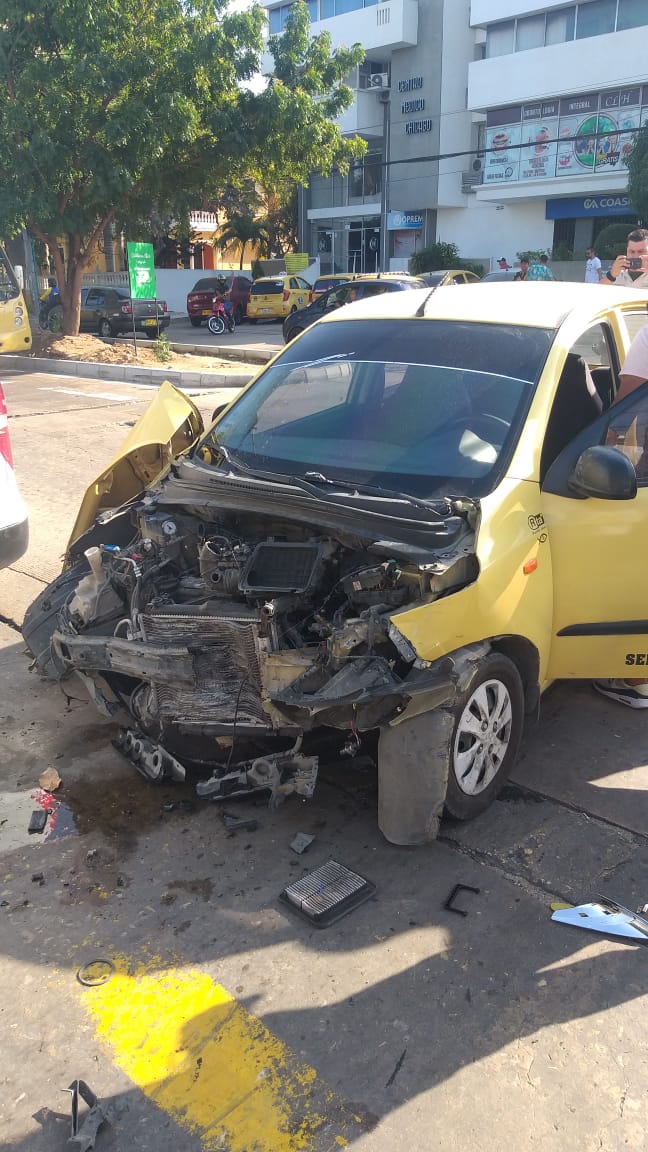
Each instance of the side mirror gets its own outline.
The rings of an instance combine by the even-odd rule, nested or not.
[[[605,446],[594,446],[584,450],[577,460],[574,470],[569,480],[569,488],[579,495],[610,500],[627,500],[635,498],[637,493],[637,479],[635,470],[632,464],[624,454],[616,448]]]
[[[213,410],[211,419],[213,423],[222,413],[229,405],[225,403],[218,406]]]

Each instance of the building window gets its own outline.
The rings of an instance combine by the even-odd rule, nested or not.
[[[575,24],[575,7],[571,7],[548,13],[546,17],[546,29],[545,44],[550,45],[570,41],[574,39]]]
[[[515,20],[510,20],[493,25],[489,27],[487,32],[486,57],[491,58],[514,52]]]
[[[615,31],[615,24],[617,0],[591,0],[591,2],[578,5],[576,34],[576,38],[580,39],[599,35]]]
[[[370,153],[361,158],[352,161],[349,171],[348,180],[348,194],[350,200],[366,199],[375,200],[379,198],[381,193],[382,153]]]
[[[617,23],[617,31],[624,30],[642,26],[648,24],[648,9],[646,5],[646,0],[619,0]]]
[[[544,46],[545,40],[545,15],[541,14],[518,19],[516,31],[516,51],[518,52]]]

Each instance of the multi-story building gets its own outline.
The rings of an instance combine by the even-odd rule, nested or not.
[[[367,141],[368,151],[347,176],[313,177],[302,204],[301,239],[303,249],[319,254],[323,269],[373,271],[381,267],[404,268],[412,251],[438,240],[457,243],[463,257],[486,261],[536,248],[582,251],[610,218],[637,222],[627,198],[627,157],[636,128],[648,121],[648,0],[474,0],[309,0],[313,33],[327,29],[335,46],[360,41],[366,49],[366,61],[349,80],[356,100],[339,124],[345,133],[358,133]],[[269,5],[270,31],[281,31],[291,5]]]
[[[638,220],[627,198],[627,160],[637,128],[648,122],[648,0],[583,0],[577,3],[553,0],[471,0],[471,23],[483,47],[483,59],[470,63],[468,71],[468,103],[473,112],[484,115],[482,183],[474,190],[472,208],[452,219],[458,244],[470,247],[499,212],[494,246],[508,252],[503,238],[510,237],[514,251],[532,247],[582,254],[604,225],[616,219],[631,226]]]

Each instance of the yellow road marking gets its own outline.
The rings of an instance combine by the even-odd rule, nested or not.
[[[336,1152],[363,1131],[362,1120],[318,1080],[317,1074],[227,992],[202,972],[176,969],[153,972],[142,967],[129,974],[127,961],[119,959],[114,977],[106,984],[83,993],[99,1033],[112,1047],[115,1062],[152,1100],[189,1131],[200,1136],[205,1149],[234,1152]]]

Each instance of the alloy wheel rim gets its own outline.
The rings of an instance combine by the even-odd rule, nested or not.
[[[465,705],[458,722],[453,747],[453,769],[459,788],[467,795],[478,795],[488,787],[500,769],[510,744],[513,715],[513,708],[509,690],[501,680],[492,679],[483,682],[476,688]]]

